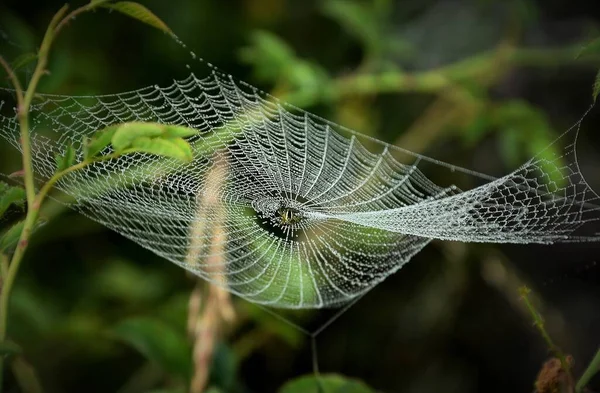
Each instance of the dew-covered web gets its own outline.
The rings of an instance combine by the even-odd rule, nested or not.
[[[80,155],[85,138],[110,125],[133,121],[146,121],[189,126],[201,132],[190,141],[196,158],[188,165],[172,159],[137,153],[93,164],[65,176],[56,186],[72,199],[71,206],[87,216],[190,271],[254,303],[284,308],[320,308],[347,304],[402,267],[432,239],[452,240],[465,242],[540,243],[599,240],[598,234],[587,226],[598,219],[598,196],[586,183],[578,167],[575,146],[579,122],[555,142],[554,154],[537,155],[513,172],[496,180],[413,153],[359,134],[288,105],[213,69],[205,78],[192,75],[167,87],[152,86],[126,93],[85,97],[41,95],[31,110],[34,165],[39,180],[48,179],[55,171],[55,157],[72,144]],[[19,150],[17,119],[5,106],[0,117],[0,135]],[[451,183],[453,172],[487,180],[484,184],[463,190]],[[425,165],[444,169],[449,175],[434,182],[424,174]]]

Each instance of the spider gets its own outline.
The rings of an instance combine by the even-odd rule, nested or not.
[[[293,225],[298,223],[303,219],[302,215],[300,211],[296,209],[288,207],[280,207],[277,211],[280,217],[281,223],[284,225]]]

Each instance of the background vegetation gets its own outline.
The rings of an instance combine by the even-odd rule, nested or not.
[[[578,120],[592,101],[591,88],[600,60],[594,53],[576,58],[582,46],[600,34],[600,9],[586,1],[432,1],[300,1],[266,0],[213,1],[155,0],[142,2],[170,26],[189,49],[233,75],[343,125],[439,159],[493,175],[506,174]],[[600,281],[596,245],[542,246],[496,246],[435,242],[358,303],[317,338],[321,370],[361,379],[380,392],[531,392],[542,363],[550,356],[546,344],[534,329],[517,289],[525,282],[533,289],[531,297],[546,319],[546,327],[558,345],[574,357],[574,374],[579,376],[600,344]],[[9,336],[24,348],[18,371],[30,382],[34,371],[46,392],[179,392],[203,371],[192,354],[201,338],[187,333],[189,301],[210,296],[184,271],[79,215],[65,211],[37,232],[15,287],[10,312]],[[205,70],[167,36],[121,15],[100,11],[79,17],[60,36],[50,61],[51,74],[43,79],[39,91],[66,94],[108,94],[155,84],[165,85],[193,71]],[[215,392],[311,391],[309,387],[285,385],[286,381],[312,371],[310,342],[306,336],[244,301],[233,299],[235,321],[222,321],[212,337],[215,347],[207,385]],[[63,1],[32,2],[7,0],[0,5],[0,54],[11,60],[38,47],[47,23]],[[600,190],[598,116],[596,108],[583,123],[579,150],[583,171],[594,188]],[[0,144],[0,172],[18,170],[18,156],[4,144]],[[340,391],[368,391],[355,383],[332,379],[327,383]],[[304,324],[317,327],[325,315],[305,315]],[[19,206],[13,206],[0,226],[22,213]],[[7,377],[7,391],[18,391],[14,377]],[[61,209],[58,205],[44,213],[53,217]],[[600,389],[597,378],[589,387]]]

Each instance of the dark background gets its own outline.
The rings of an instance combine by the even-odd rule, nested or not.
[[[361,11],[348,17],[330,1],[245,0],[241,1],[142,1],[171,27],[188,48],[228,73],[351,128],[455,164],[496,175],[510,171],[577,121],[590,105],[593,80],[600,64],[596,56],[575,59],[576,50],[600,34],[600,8],[591,1],[356,1]],[[356,377],[381,392],[531,392],[539,368],[550,355],[519,298],[518,287],[525,283],[533,289],[533,296],[556,343],[575,358],[574,371],[578,376],[600,345],[600,282],[596,244],[500,246],[434,242],[397,273],[369,293],[317,338],[321,371]],[[185,335],[187,300],[195,282],[179,268],[75,213],[65,211],[37,232],[14,291],[8,333],[24,350],[47,392],[118,392],[148,361],[130,343],[112,339],[106,332],[124,319],[142,316],[160,320]],[[202,74],[206,69],[166,35],[122,15],[101,10],[79,17],[61,34],[51,58],[50,75],[43,80],[39,91],[64,94],[109,94],[156,84],[166,85],[192,71]],[[224,392],[274,392],[287,380],[312,371],[310,339],[236,298],[239,320],[223,330],[210,384]],[[447,100],[445,93],[401,90],[323,98],[314,93],[343,77],[387,71],[413,73],[434,71],[496,49],[501,42],[537,51],[528,58],[504,63],[484,78],[467,76],[458,83],[482,104],[475,109],[462,101]],[[46,26],[62,1],[3,1],[0,7],[0,53],[9,59],[38,46]],[[596,107],[583,122],[579,146],[584,174],[596,190],[600,190],[599,111]],[[0,144],[0,171],[14,170],[17,156],[4,144]],[[517,106],[518,117],[497,118],[494,112],[507,105]],[[167,372],[154,385],[178,390],[176,379]],[[315,315],[305,324],[315,328],[326,317]],[[253,343],[248,351],[239,349],[248,341]]]

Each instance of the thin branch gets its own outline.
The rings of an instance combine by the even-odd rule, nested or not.
[[[17,97],[17,103],[19,107],[23,104],[23,92],[22,87],[19,80],[13,70],[5,59],[0,55],[0,65],[4,68],[7,73],[10,80],[15,90]]]
[[[534,324],[546,342],[549,348],[557,359],[559,359],[561,366],[567,377],[567,383],[570,392],[573,388],[573,379],[571,371],[571,367],[565,355],[559,347],[555,344],[546,330],[544,325],[544,321],[542,317],[530,300],[529,295],[531,291],[528,287],[524,286],[519,289],[520,295],[531,315],[534,321]]]

